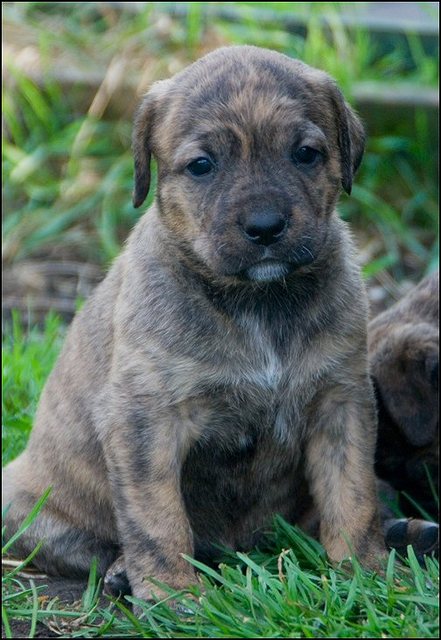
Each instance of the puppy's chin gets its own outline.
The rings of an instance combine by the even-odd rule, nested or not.
[[[288,263],[284,262],[280,262],[273,260],[264,260],[247,268],[244,272],[247,279],[254,281],[265,282],[269,282],[281,279],[288,275],[291,269]]]

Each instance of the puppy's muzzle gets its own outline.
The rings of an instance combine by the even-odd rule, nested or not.
[[[249,241],[255,244],[265,246],[269,246],[277,242],[282,239],[286,232],[287,226],[287,222],[284,216],[277,212],[273,211],[267,211],[261,212],[252,212],[245,217],[239,224],[244,235]]]

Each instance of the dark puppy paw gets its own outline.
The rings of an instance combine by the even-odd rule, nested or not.
[[[104,592],[114,597],[120,597],[133,594],[132,592],[125,568],[124,559],[121,555],[108,569],[104,578]]]
[[[406,555],[408,545],[412,546],[416,556],[421,563],[425,554],[433,554],[438,555],[439,543],[439,528],[438,524],[432,522],[416,519],[405,519],[393,519],[387,520],[384,524],[385,541],[387,546],[395,549],[402,555]]]

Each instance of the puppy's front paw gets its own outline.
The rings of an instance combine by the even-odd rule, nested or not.
[[[158,577],[158,581],[170,587],[170,589],[177,591],[190,592],[191,587],[198,586],[199,589],[199,581],[197,576],[193,571],[191,574],[187,574],[170,576],[164,576]],[[141,584],[134,587],[133,590],[133,595],[138,598],[146,600],[154,600],[168,598],[170,597],[170,592],[155,584],[147,578]]]
[[[191,586],[198,585],[198,590],[201,590],[196,576],[194,575],[190,580],[187,578],[183,580],[179,580],[180,587],[176,586],[177,581],[171,579],[167,581],[171,588],[185,593],[185,599],[189,603],[183,603],[180,599],[174,598],[172,594],[148,581],[144,581],[142,585],[133,590],[133,594],[137,599],[145,601],[151,605],[161,600],[166,600],[168,606],[175,610],[179,614],[187,615],[195,613],[192,603],[196,605],[199,601],[199,597],[187,592]],[[133,604],[133,613],[139,617],[143,612],[144,606]]]
[[[332,546],[328,545],[327,551],[330,559],[334,564],[343,563],[343,567],[352,572],[351,558],[354,557],[363,568],[382,574],[386,568],[388,553],[380,532],[379,528],[375,527],[375,531],[369,531],[369,536],[364,531],[355,536],[350,539],[348,537],[340,538],[334,538]]]
[[[359,559],[361,564],[364,568],[376,572],[380,576],[385,576],[388,558],[389,556],[386,546],[378,544],[370,547],[368,552],[360,555]]]

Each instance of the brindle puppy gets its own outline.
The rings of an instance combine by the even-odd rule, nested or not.
[[[63,350],[43,393],[27,450],[6,469],[7,529],[12,532],[47,486],[53,491],[41,516],[17,543],[17,553],[27,554],[42,537],[46,542],[34,562],[46,572],[71,576],[87,574],[92,555],[98,556],[101,575],[122,550],[130,584],[136,597],[151,597],[150,575],[179,589],[196,580],[192,567],[180,556],[183,552],[209,561],[218,542],[236,549],[250,549],[276,512],[291,522],[301,523],[315,507],[320,518],[320,538],[333,562],[355,552],[366,565],[374,568],[385,551],[379,527],[373,466],[376,432],[373,394],[367,371],[366,298],[348,229],[334,211],[341,187],[350,194],[353,175],[362,159],[364,129],[332,80],[324,73],[275,52],[252,47],[231,47],[214,51],[171,79],[154,84],[137,113],[134,132],[135,176],[134,205],[141,206],[148,192],[150,154],[158,161],[157,203],[141,218],[112,269],[73,322]]]
[[[377,398],[379,423],[376,456],[376,470],[379,477],[388,482],[397,490],[404,491],[421,507],[436,518],[438,510],[438,504],[431,485],[437,482],[439,465],[439,428],[438,387],[439,351],[439,276],[437,271],[428,276],[388,310],[380,314],[368,324],[368,344],[371,373]],[[436,525],[415,520],[411,523],[414,533],[412,541],[415,549],[428,550],[436,548],[438,540],[438,530]],[[399,542],[399,537],[405,535],[399,546],[404,548],[409,543],[408,524],[406,520],[395,524],[394,531],[387,531],[387,538]],[[420,516],[419,510],[401,496],[399,505],[407,516]],[[422,532],[418,543],[418,531]]]

